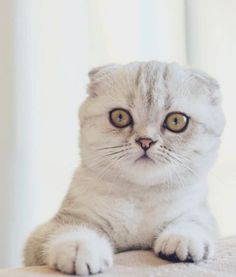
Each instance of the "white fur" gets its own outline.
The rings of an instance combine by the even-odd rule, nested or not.
[[[50,267],[58,269],[63,272],[68,274],[85,275],[94,274],[102,272],[106,270],[112,266],[113,261],[113,257],[112,248],[106,237],[100,236],[94,231],[88,228],[81,226],[76,230],[65,233],[55,237],[51,239],[46,248],[47,260]]]
[[[214,252],[214,247],[212,239],[209,235],[201,230],[201,228],[197,228],[193,223],[193,227],[190,223],[181,222],[180,224],[170,227],[162,233],[154,243],[154,252],[157,254],[162,253],[168,256],[174,253],[176,254],[180,261],[184,261],[188,259],[188,256],[192,258],[194,262],[198,262],[204,259],[211,258]]]
[[[211,257],[214,252],[214,239],[217,232],[214,220],[207,206],[207,173],[215,160],[224,124],[224,117],[222,112],[219,89],[217,83],[204,73],[181,67],[175,64],[167,64],[155,62],[133,63],[125,66],[117,65],[107,66],[93,70],[90,74],[89,96],[80,109],[81,135],[80,140],[82,164],[76,172],[68,193],[57,215],[48,223],[40,227],[30,236],[25,249],[25,265],[46,264],[67,273],[74,273],[80,275],[89,274],[88,263],[92,273],[106,270],[112,263],[112,252],[140,248],[152,248],[156,254],[170,255],[175,254],[181,262],[189,258],[196,262]],[[176,134],[162,128],[162,124],[167,114],[172,111],[180,111],[190,115],[190,124],[185,132]],[[135,124],[119,131],[110,123],[108,115],[110,110],[119,107],[130,110]],[[138,137],[148,137],[158,141],[147,151],[154,162],[146,161],[136,161],[144,152],[135,141]],[[104,266],[104,260],[108,261],[108,266]]]

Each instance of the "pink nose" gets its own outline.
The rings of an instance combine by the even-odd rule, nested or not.
[[[143,150],[148,150],[151,146],[151,145],[155,143],[152,139],[148,138],[140,138],[136,140],[136,144],[137,142],[141,147]]]

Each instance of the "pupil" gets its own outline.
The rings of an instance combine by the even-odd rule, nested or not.
[[[123,117],[122,114],[119,114],[117,118],[119,120],[117,121],[122,121]]]
[[[178,118],[176,116],[173,121],[173,124],[176,125],[178,124]]]

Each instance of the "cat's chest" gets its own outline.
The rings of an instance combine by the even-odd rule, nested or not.
[[[158,225],[160,221],[160,210],[157,204],[151,201],[144,202],[139,199],[104,199],[103,205],[97,205],[97,211],[108,223],[110,227],[109,230],[110,234],[114,241],[116,246],[121,249],[124,249],[128,247],[136,247],[140,246],[145,247],[150,247]]]
[[[185,210],[191,201],[186,201],[186,193],[184,194],[180,191],[167,191],[156,188],[134,190],[132,191],[127,188],[122,191],[111,186],[106,189],[97,190],[99,189],[87,189],[81,190],[74,204],[74,208],[94,225],[96,225],[106,232],[112,239],[115,244],[116,248],[121,249],[147,247],[151,247],[154,238],[157,234],[159,230],[163,225],[177,217]]]

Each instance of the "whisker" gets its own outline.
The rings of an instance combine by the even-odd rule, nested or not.
[[[157,157],[161,157],[166,161],[171,162],[170,158],[169,160],[165,155],[164,156],[162,152],[157,152],[159,153],[155,153]]]
[[[110,152],[110,153],[103,155],[106,156],[111,156],[124,152],[128,150],[126,149],[122,149],[122,150],[114,152]]]
[[[127,156],[127,154],[122,154],[124,155],[120,155],[117,157],[113,157],[112,162],[109,158],[109,163],[105,163],[107,164],[103,167],[102,172],[101,169],[98,175],[99,178],[102,179],[112,167],[116,166],[119,161],[122,160],[123,157]],[[116,172],[117,172],[116,174],[118,178],[118,173],[119,169],[118,171],[119,167]],[[113,178],[116,177],[116,176],[113,176]]]
[[[131,145],[131,143],[125,143],[127,144],[113,146],[107,147],[95,148],[93,149],[100,150],[105,150],[110,149],[119,148]]]
[[[191,173],[191,174],[196,175],[196,174],[191,167],[190,167],[185,163],[183,162],[188,162],[191,160],[187,158],[182,155],[180,155],[172,151],[173,152],[168,152],[168,153],[165,151],[158,151],[159,156],[160,155],[165,153],[170,158],[169,162],[171,162],[175,164],[176,165],[180,165]]]
[[[110,150],[108,153],[107,151],[104,153],[100,152],[98,156],[95,159],[91,157],[86,158],[88,159],[83,159],[87,162],[89,162],[91,168],[94,169],[99,169],[98,177],[100,178],[104,178],[103,177],[112,167],[118,165],[116,164],[126,156],[128,156],[128,153],[130,149],[128,146],[128,148],[126,147],[121,150],[115,152],[111,151],[113,149],[108,149],[111,147],[109,147],[105,150]],[[115,149],[120,149],[116,147]],[[109,160],[108,158],[109,156]]]

